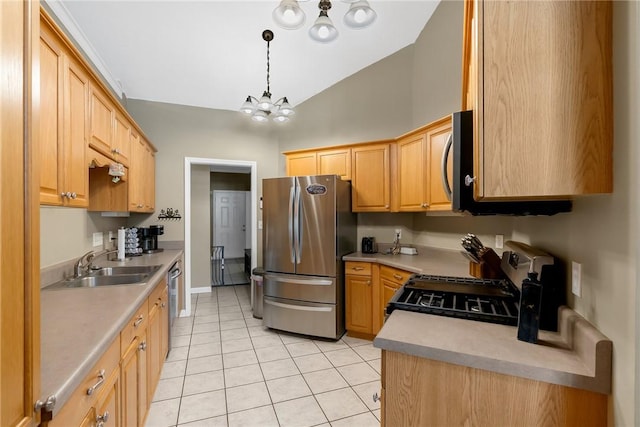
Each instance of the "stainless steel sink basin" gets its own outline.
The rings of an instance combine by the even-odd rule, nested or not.
[[[159,268],[160,270],[161,265],[155,265],[151,266],[126,266],[104,267],[92,270],[88,276],[108,276],[121,275],[144,274],[153,275]]]
[[[147,282],[150,277],[161,268],[161,264],[152,266],[127,266],[105,267],[92,270],[89,275],[76,278],[65,279],[48,286],[44,289],[63,289],[85,287],[94,287],[120,285],[136,285]]]

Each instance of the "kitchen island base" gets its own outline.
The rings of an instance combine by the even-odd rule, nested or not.
[[[391,351],[382,350],[382,425],[389,426],[537,426],[607,426],[607,395],[586,390],[564,386],[447,363]]]

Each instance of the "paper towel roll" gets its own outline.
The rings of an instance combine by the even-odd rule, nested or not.
[[[125,261],[125,249],[126,235],[126,231],[124,227],[118,229],[117,240],[117,259],[121,261]]]

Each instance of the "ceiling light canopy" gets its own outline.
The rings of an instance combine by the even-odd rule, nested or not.
[[[314,24],[309,30],[309,36],[314,40],[323,43],[328,43],[334,40],[338,37],[338,31],[329,17],[329,11],[332,5],[330,0],[320,0],[317,5],[320,10],[319,15]],[[288,29],[298,29],[304,24],[305,18],[304,12],[301,8],[296,0],[281,0],[280,4],[273,12],[273,17],[275,21],[281,28]],[[376,12],[370,7],[368,1],[364,0],[342,0],[350,5],[349,9],[344,18],[344,23],[349,27],[355,29],[365,28],[373,23],[377,16]]]
[[[262,32],[262,37],[267,43],[267,88],[259,99],[250,95],[248,95],[245,101],[240,108],[240,111],[251,116],[252,120],[259,122],[268,122],[269,116],[273,114],[272,118],[276,122],[281,123],[289,121],[290,117],[295,113],[292,107],[285,96],[274,102],[271,100],[270,85],[270,43],[273,39],[274,35],[272,31],[267,29]]]

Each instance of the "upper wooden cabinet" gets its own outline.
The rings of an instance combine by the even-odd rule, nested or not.
[[[450,190],[453,185],[453,157],[449,155],[445,164],[443,164],[443,156],[447,143],[452,139],[452,119],[450,115],[431,124],[427,128],[425,138],[426,146],[427,150],[426,155],[426,173],[427,211],[451,211],[451,204],[450,195],[445,191],[444,180],[446,179]]]
[[[40,183],[40,200],[41,204],[80,207],[88,207],[88,165],[85,154],[87,145],[87,116],[89,85],[88,76],[84,70],[67,52],[52,32],[46,25],[42,25],[40,40],[40,125],[39,129]]]
[[[293,152],[285,153],[286,159],[286,170],[287,176],[326,175],[338,175],[344,180],[351,180],[351,149],[348,147],[333,147],[329,149],[322,149],[306,150],[298,152]]]
[[[595,1],[561,2],[512,2],[467,0],[465,6],[463,56],[463,110],[474,110],[475,175],[477,179],[474,191],[476,199],[529,199],[552,198],[612,191],[612,155],[613,133],[612,105],[612,3]]]
[[[298,176],[317,175],[317,156],[315,151],[310,152],[295,153],[286,156],[286,170],[287,176]]]
[[[107,99],[100,89],[91,84],[90,107],[90,137],[89,144],[91,147],[107,156],[112,156],[112,149],[114,129],[113,125],[115,114],[115,108],[112,102]]]
[[[155,164],[154,149],[142,138],[137,133],[131,132],[131,163],[128,193],[129,212],[153,212],[155,208]]]
[[[390,142],[359,146],[352,147],[352,212],[391,212],[390,197],[390,154],[392,145]]]
[[[114,138],[111,150],[112,156],[115,160],[127,166],[130,166],[131,136],[131,126],[128,120],[118,113],[116,112],[114,122]]]

